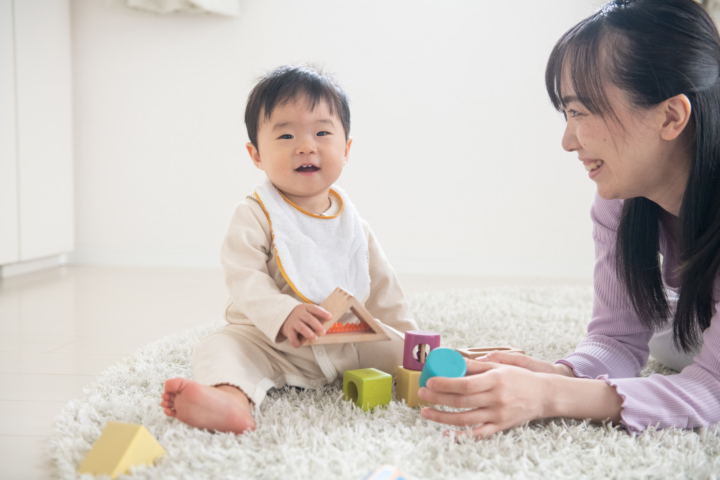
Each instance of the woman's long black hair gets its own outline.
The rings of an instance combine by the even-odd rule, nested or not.
[[[633,105],[640,108],[651,108],[676,95],[685,94],[691,103],[692,115],[687,127],[692,151],[691,168],[679,215],[682,226],[679,244],[681,288],[673,323],[675,345],[688,352],[699,345],[702,332],[709,327],[713,311],[713,289],[720,262],[720,37],[716,26],[702,6],[693,0],[614,0],[564,34],[554,47],[546,69],[547,91],[556,109],[563,111],[562,80],[568,78],[579,101],[593,114],[614,116],[603,87],[609,83],[623,90]],[[637,313],[645,326],[656,328],[666,323],[670,312],[661,274],[659,244],[661,208],[649,199],[639,197],[625,200],[617,236],[617,270]]]

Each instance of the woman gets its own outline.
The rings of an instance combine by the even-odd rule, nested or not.
[[[564,113],[568,124],[561,143],[565,151],[576,152],[598,189],[591,213],[596,251],[594,308],[587,338],[570,354],[554,364],[522,355],[493,353],[481,361],[468,361],[468,375],[462,379],[433,378],[418,394],[425,401],[471,410],[449,413],[426,407],[421,414],[430,420],[458,426],[477,425],[471,433],[481,438],[534,419],[558,416],[621,423],[636,432],[649,426],[691,428],[720,422],[720,316],[715,302],[720,300],[720,41],[716,26],[700,5],[692,0],[615,0],[567,32],[554,47],[545,73],[548,92],[555,107]],[[650,354],[682,373],[636,378]]]

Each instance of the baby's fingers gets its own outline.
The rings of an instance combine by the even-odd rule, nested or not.
[[[294,327],[289,333],[288,338],[289,343],[295,348],[299,348],[301,346],[298,337],[298,333]]]
[[[325,334],[325,329],[322,323],[314,316],[309,314],[302,317],[302,321],[310,328],[319,336]]]
[[[297,332],[304,337],[309,340],[316,340],[317,336],[313,330],[304,322],[298,322],[297,327]]]
[[[330,321],[332,318],[332,314],[323,308],[317,305],[309,305],[307,311],[312,315],[321,321],[324,322]]]

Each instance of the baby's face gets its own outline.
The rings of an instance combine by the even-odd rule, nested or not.
[[[261,121],[257,134],[258,148],[249,143],[248,150],[256,166],[264,171],[272,183],[292,200],[306,199],[327,194],[330,187],[339,177],[347,161],[352,140],[346,140],[344,130],[340,120],[336,114],[331,114],[325,101],[318,103],[313,110],[302,100],[275,107],[269,120]]]

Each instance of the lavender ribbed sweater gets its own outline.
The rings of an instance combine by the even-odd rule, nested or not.
[[[558,361],[572,368],[576,376],[583,378],[602,379],[615,388],[623,400],[621,416],[623,425],[634,431],[641,431],[649,426],[691,428],[713,424],[720,421],[720,320],[717,306],[710,326],[703,334],[704,343],[701,351],[694,359],[693,363],[675,375],[665,376],[656,374],[646,378],[637,378],[641,369],[646,363],[649,355],[648,342],[654,332],[642,325],[616,273],[615,262],[615,244],[623,200],[605,200],[596,195],[591,211],[595,249],[594,289],[595,293],[592,319],[588,327],[588,335],[571,354]],[[661,228],[660,249],[663,259],[662,276],[666,287],[677,292],[679,285],[677,274],[678,260],[674,241],[665,228]],[[719,298],[720,283],[716,276],[715,299]]]

